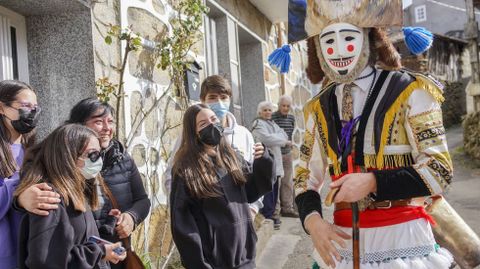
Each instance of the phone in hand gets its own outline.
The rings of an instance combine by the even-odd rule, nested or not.
[[[88,240],[88,242],[94,243],[99,245],[106,244],[113,244],[112,242],[105,240],[97,236],[90,236]],[[125,248],[120,246],[112,250],[116,253],[116,254],[120,256],[124,254],[126,250]]]

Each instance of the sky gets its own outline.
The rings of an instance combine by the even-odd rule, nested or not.
[[[410,5],[412,4],[412,0],[402,0],[403,4],[403,9],[404,9]]]

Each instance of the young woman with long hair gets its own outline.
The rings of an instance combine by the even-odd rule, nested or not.
[[[100,144],[96,133],[87,127],[75,124],[67,124],[56,129],[39,144],[30,149],[26,154],[24,166],[21,171],[21,182],[17,190],[17,195],[35,184],[43,182],[48,183],[60,196],[62,201],[57,209],[50,211],[49,216],[41,216],[30,213],[23,218],[20,227],[19,250],[19,268],[74,268],[78,269],[97,268],[109,268],[108,262],[117,263],[126,257],[125,253],[119,256],[113,250],[121,245],[120,243],[99,245],[89,241],[90,236],[99,236],[92,212],[98,205],[99,201],[97,192],[98,186],[102,186],[102,180],[99,174],[103,164],[100,152]]]
[[[126,238],[130,238],[132,233],[136,227],[141,224],[149,213],[151,203],[146,193],[140,174],[134,161],[120,142],[113,137],[115,127],[114,110],[108,103],[104,103],[95,98],[86,98],[77,103],[70,112],[70,117],[66,123],[75,123],[83,125],[95,131],[99,136],[103,166],[101,170],[101,174],[107,188],[111,195],[106,195],[105,191],[98,193],[101,195],[100,202],[98,209],[93,212],[101,238],[114,242]],[[19,195],[18,202],[19,206],[24,207],[27,211],[39,214],[34,211],[37,206],[37,193],[27,191]],[[112,268],[119,269],[125,268],[126,261],[111,265]],[[111,198],[116,200],[119,208],[114,210]],[[127,243],[124,247],[128,248],[131,246]],[[45,213],[48,212],[44,210],[39,213]]]
[[[20,81],[8,80],[0,81],[0,243],[0,268],[10,269],[16,267],[17,229],[21,216],[20,214],[11,209],[13,194],[19,181],[19,176],[18,172],[23,162],[24,151],[34,144],[34,133],[40,108],[38,107],[36,95],[32,87]]]
[[[239,152],[235,151],[226,140],[223,135],[223,129],[215,113],[203,104],[197,104],[188,108],[184,116],[182,143],[175,157],[172,172],[172,190],[170,199],[172,230],[173,238],[180,253],[183,265],[188,269],[193,268],[255,268],[255,253],[256,237],[248,204],[255,201],[266,192],[271,191],[274,178],[274,164],[269,152],[264,150],[262,145],[256,145],[253,167],[249,167]]]

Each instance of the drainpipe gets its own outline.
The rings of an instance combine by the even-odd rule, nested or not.
[[[282,26],[281,28],[282,24],[280,23],[276,23],[275,25],[276,29],[277,39],[277,47],[281,47],[282,46],[284,42],[283,43]],[[286,92],[285,86],[286,84],[286,79],[285,74],[281,74],[278,70],[281,95],[284,95]]]

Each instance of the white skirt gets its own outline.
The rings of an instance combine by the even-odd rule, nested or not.
[[[429,223],[425,219],[421,218],[403,223],[389,226],[374,228],[364,228],[360,229],[360,255],[361,269],[449,269],[453,262],[453,257],[447,250],[439,247],[436,243]],[[342,259],[339,263],[334,259],[336,263],[335,269],[349,269],[353,268],[352,251],[352,240],[346,240],[347,248],[344,249],[335,244]],[[321,268],[333,268],[326,265],[315,249],[313,255],[315,260]],[[349,235],[352,231],[351,228],[338,227]]]

